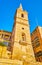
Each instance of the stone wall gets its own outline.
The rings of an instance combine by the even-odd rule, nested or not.
[[[16,60],[4,59],[0,58],[0,65],[42,65],[42,63],[38,62],[30,62],[18,60],[14,59]]]
[[[16,60],[4,59],[1,58],[0,61],[0,65],[23,65],[23,62],[18,60]]]

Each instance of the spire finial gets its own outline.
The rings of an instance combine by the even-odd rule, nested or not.
[[[22,4],[20,2],[20,9],[24,10],[22,8]]]

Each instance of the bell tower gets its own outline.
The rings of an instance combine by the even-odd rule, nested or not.
[[[31,61],[33,60],[34,62],[35,57],[34,59],[34,55],[31,42],[30,31],[29,27],[28,14],[27,12],[23,10],[22,5],[20,3],[20,7],[16,10],[14,24],[12,34],[12,51],[13,49],[12,54],[12,58],[14,59],[23,60],[26,59],[24,60],[28,59],[26,60]]]

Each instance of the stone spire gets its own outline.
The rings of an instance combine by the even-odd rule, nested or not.
[[[22,5],[20,2],[20,7],[18,7],[22,10],[23,10]]]

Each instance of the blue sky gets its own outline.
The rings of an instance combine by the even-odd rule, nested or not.
[[[32,32],[35,28],[37,25],[42,26],[42,0],[0,0],[0,30],[5,30],[11,32],[12,30],[13,25],[14,21],[14,15],[17,8],[18,8],[21,2],[22,5],[24,10],[25,10],[29,13],[28,17],[29,17],[30,31]]]

